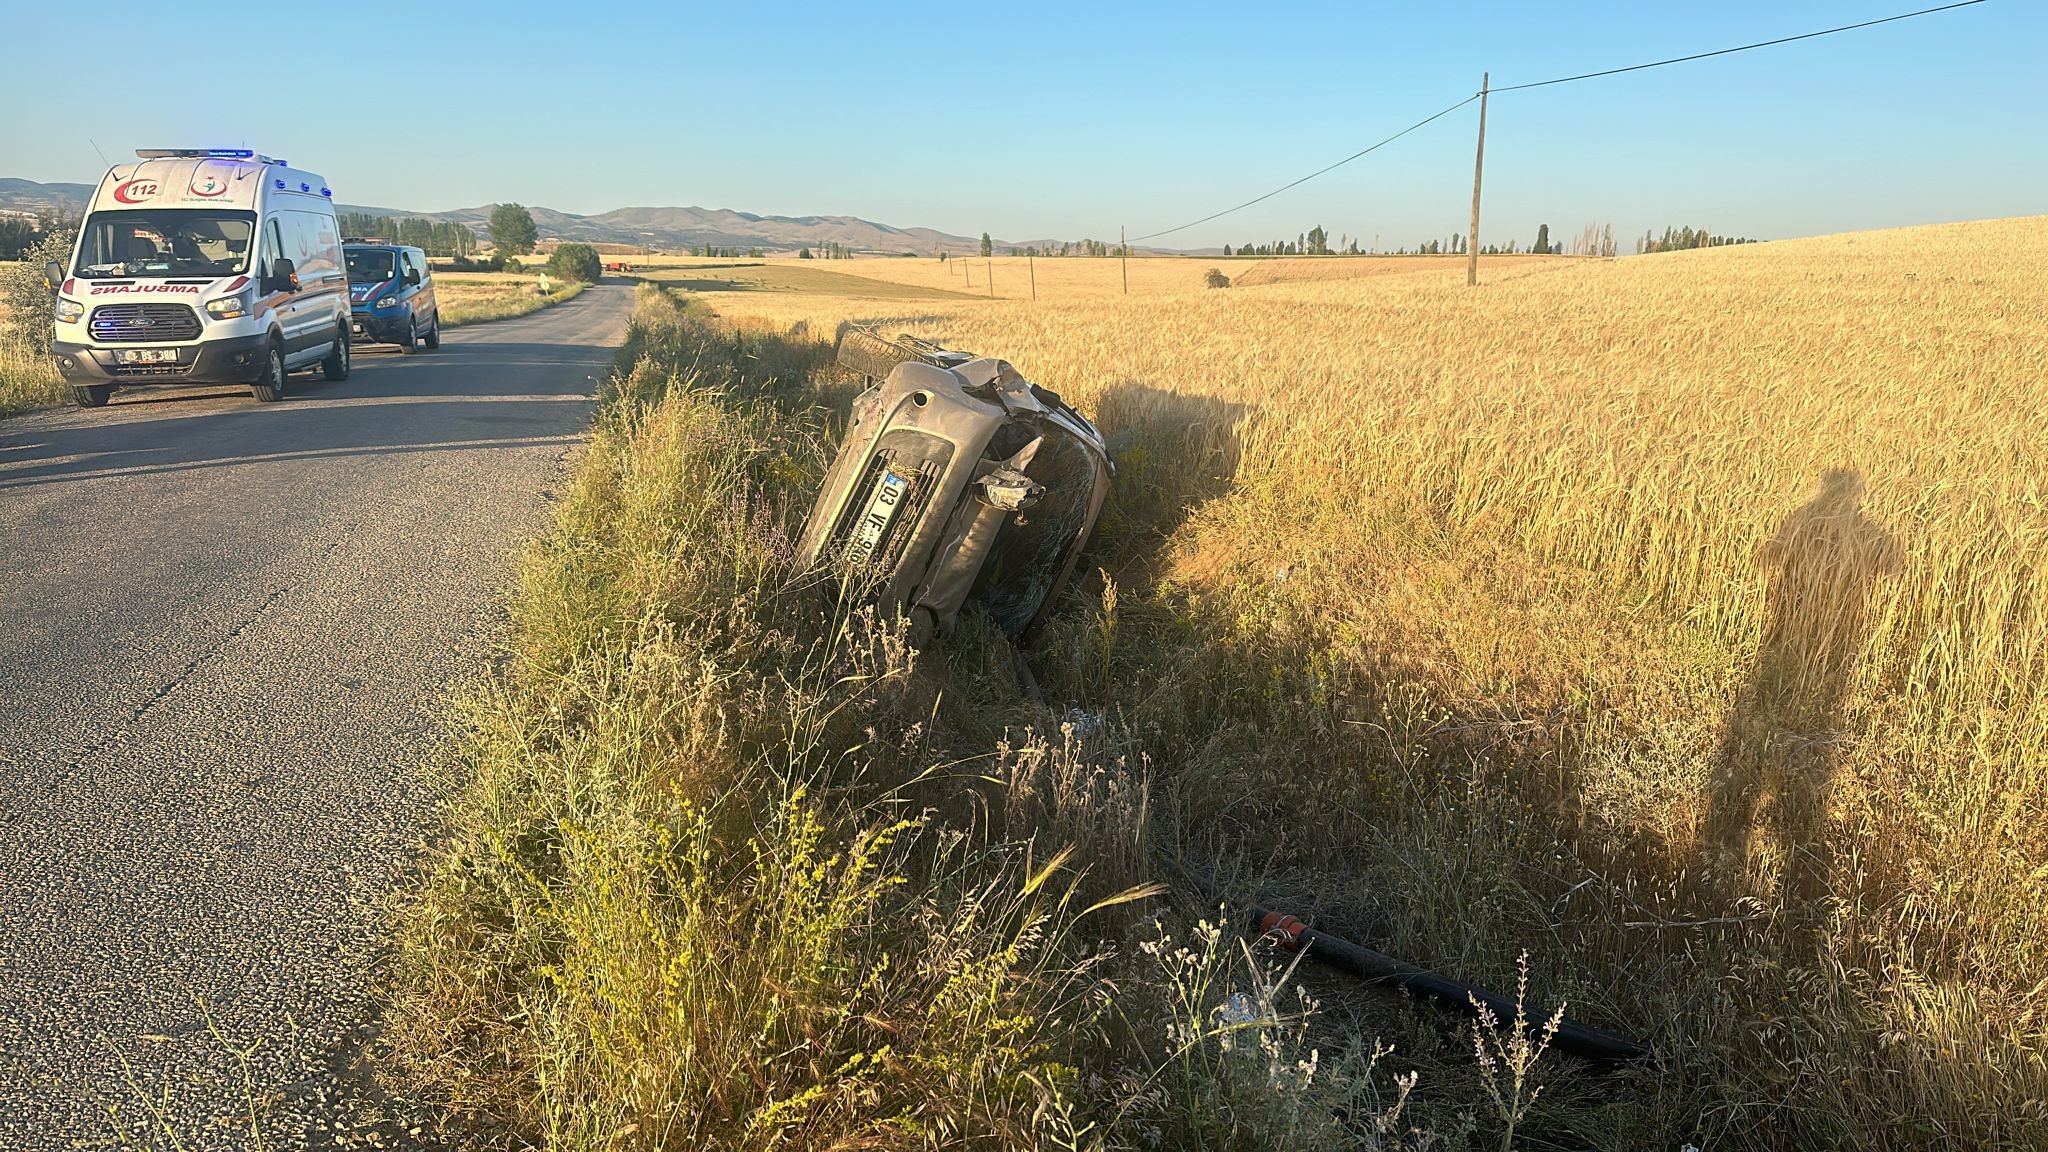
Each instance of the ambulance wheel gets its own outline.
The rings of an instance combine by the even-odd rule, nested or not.
[[[250,385],[252,394],[258,402],[271,403],[283,399],[286,387],[286,375],[281,348],[273,342],[268,348],[267,360],[264,375]]]
[[[350,374],[351,364],[351,350],[347,325],[343,324],[337,328],[337,334],[330,355],[321,362],[325,380],[337,382],[346,380]]]
[[[441,340],[439,330],[438,315],[429,327],[424,339],[425,347],[431,350],[440,348]]]
[[[101,384],[99,385],[75,385],[72,390],[75,403],[80,407],[95,408],[107,406],[113,389],[113,385]]]

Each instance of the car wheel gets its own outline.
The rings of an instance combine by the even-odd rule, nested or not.
[[[281,348],[274,343],[269,346],[264,377],[250,385],[252,394],[258,402],[271,403],[283,398],[286,386],[286,375]]]
[[[411,319],[408,317],[402,337],[395,342],[401,355],[411,355],[417,351],[418,335]]]
[[[425,345],[428,349],[438,349],[441,343],[441,338],[439,332],[438,315],[430,326],[424,339]]]
[[[84,385],[74,386],[72,390],[75,403],[80,407],[93,408],[103,407],[108,404],[113,389],[112,385],[100,384],[102,385]]]
[[[324,378],[329,381],[344,381],[349,377],[351,366],[351,349],[348,329],[345,323],[337,328],[336,339],[328,357],[323,360],[322,365]]]

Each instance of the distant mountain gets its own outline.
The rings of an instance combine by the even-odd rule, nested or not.
[[[43,183],[24,179],[0,177],[0,209],[52,216],[81,214],[95,189],[95,184]]]
[[[940,250],[955,254],[979,252],[979,237],[960,236],[926,228],[900,228],[851,216],[764,216],[731,210],[694,207],[625,207],[590,217],[530,205],[541,238],[636,245],[666,250],[711,246],[791,251],[836,242],[856,252],[928,254]],[[81,213],[95,186],[0,178],[0,208],[42,214]],[[438,212],[339,204],[336,210],[460,222],[485,236],[492,205]],[[1061,243],[1043,240],[1016,242],[995,239],[996,249]]]

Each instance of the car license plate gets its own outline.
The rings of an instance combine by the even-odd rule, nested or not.
[[[116,354],[117,362],[128,364],[173,364],[178,362],[178,354],[176,349],[121,349]]]
[[[903,499],[909,488],[909,481],[891,472],[885,472],[846,551],[846,559],[854,567],[864,566],[872,557],[901,507]]]

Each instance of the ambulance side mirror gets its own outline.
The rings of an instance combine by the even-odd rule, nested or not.
[[[289,258],[279,257],[271,260],[270,273],[263,286],[264,292],[292,291],[298,288],[295,263]]]
[[[53,296],[58,293],[64,279],[63,266],[57,261],[53,260],[46,263],[44,270],[48,290]]]

